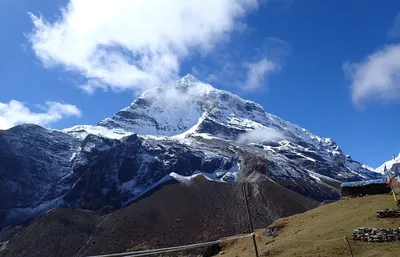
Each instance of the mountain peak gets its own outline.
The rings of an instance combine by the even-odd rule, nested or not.
[[[182,82],[184,84],[189,84],[193,83],[200,82],[196,77],[191,74],[188,74],[184,76],[180,79],[178,81]]]

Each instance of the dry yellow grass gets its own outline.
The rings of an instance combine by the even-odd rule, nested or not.
[[[297,215],[277,220],[269,227],[282,227],[277,236],[273,239],[267,237],[265,229],[257,230],[257,240],[260,256],[327,256],[331,257],[340,256],[350,256],[349,248],[343,238],[346,234],[349,239],[353,250],[354,256],[366,256],[370,257],[375,256],[400,256],[400,242],[386,243],[367,243],[352,240],[352,230],[358,227],[370,227],[385,228],[400,227],[400,218],[392,218],[380,219],[376,217],[376,210],[384,208],[394,208],[396,207],[392,197],[388,195],[378,195],[359,198],[344,199],[334,203],[319,207],[310,211]],[[253,245],[251,239],[247,238],[223,245],[224,256],[230,257],[243,256],[255,256]]]

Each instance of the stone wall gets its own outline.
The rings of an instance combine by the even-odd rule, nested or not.
[[[366,242],[400,242],[400,227],[398,228],[365,228],[361,227],[356,229],[353,232],[353,240],[358,240]]]

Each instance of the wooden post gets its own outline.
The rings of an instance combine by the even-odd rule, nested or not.
[[[249,224],[250,230],[252,234],[252,238],[255,251],[255,253],[256,257],[259,257],[259,255],[256,241],[255,236],[255,235],[251,218],[248,202],[247,192],[246,188],[246,184],[243,184],[242,188],[244,193],[245,200],[246,206],[248,217]]]
[[[348,245],[351,256],[354,257],[350,243],[347,236],[344,236],[344,238]]]

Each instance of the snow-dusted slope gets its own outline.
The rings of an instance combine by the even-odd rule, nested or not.
[[[123,109],[113,116],[100,121],[98,125],[84,128],[89,133],[118,138],[134,133],[141,135],[166,136],[174,136],[173,139],[205,136],[227,140],[236,141],[247,132],[257,130],[271,129],[280,135],[279,140],[275,140],[280,146],[279,150],[285,150],[291,152],[295,152],[300,156],[305,155],[300,152],[311,152],[326,160],[343,164],[348,169],[350,173],[363,174],[362,177],[367,177],[372,169],[361,163],[354,161],[346,156],[332,139],[320,137],[298,126],[285,121],[274,115],[265,112],[262,106],[254,102],[243,99],[236,95],[226,91],[215,89],[211,85],[201,82],[191,75],[187,75],[174,83],[169,84],[149,90],[136,99],[129,107]],[[64,131],[78,135],[80,134],[75,132],[83,128],[78,126]],[[263,141],[261,136],[258,141]],[[313,160],[309,156],[307,160]]]
[[[253,102],[244,100],[235,95],[228,92],[215,89],[210,85],[199,81],[190,74],[175,82],[147,91],[139,97],[128,107],[123,109],[115,115],[99,122],[99,126],[114,130],[119,129],[143,135],[158,135],[173,136],[186,132],[198,123],[199,119],[203,117],[209,121],[217,123],[233,129],[246,130],[258,128],[269,124],[269,121],[264,112],[261,106]]]
[[[123,109],[110,118],[107,118],[99,122],[99,126],[111,129],[121,129],[143,135],[161,135],[172,136],[182,133],[186,131],[196,124],[205,111],[203,105],[206,101],[210,92],[214,90],[211,86],[200,82],[191,76],[187,76],[175,83],[168,84],[162,87],[158,87],[147,91],[138,98],[128,107]]]
[[[73,127],[65,129],[63,131],[81,140],[85,139],[88,135],[92,135],[101,136],[107,138],[116,139],[120,139],[127,136],[131,135],[133,133],[120,129],[109,129],[105,127],[100,126],[84,125],[78,125]]]

